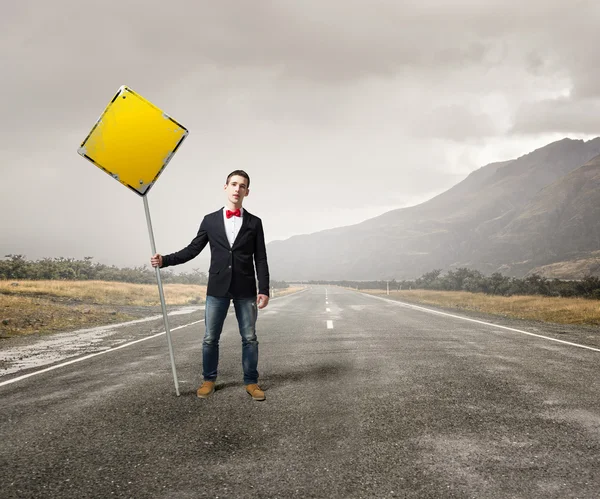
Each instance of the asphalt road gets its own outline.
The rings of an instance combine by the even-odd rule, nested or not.
[[[261,383],[267,394],[266,402],[255,402],[243,391],[240,340],[233,314],[227,318],[221,344],[220,375],[214,395],[205,401],[194,396],[201,377],[202,322],[174,331],[173,339],[181,396],[175,394],[165,335],[20,380],[17,373],[0,380],[18,380],[0,387],[0,498],[105,498],[109,497],[212,498],[294,497],[345,498],[600,498],[600,352],[560,343],[506,329],[429,312],[340,288],[312,287],[303,292],[273,300],[258,318]],[[156,330],[157,324],[132,324],[138,337]],[[204,318],[200,312],[178,319],[193,323]]]

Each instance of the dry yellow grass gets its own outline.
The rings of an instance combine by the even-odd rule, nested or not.
[[[47,297],[59,300],[74,300],[87,303],[107,305],[150,306],[160,305],[158,289],[157,284],[134,284],[117,282],[95,281],[62,281],[49,280],[45,281],[0,281],[0,294],[7,294],[13,296]],[[200,303],[204,302],[206,297],[206,286],[178,284],[164,284],[163,288],[167,305],[182,305]]]
[[[289,288],[281,289],[275,289],[274,292],[274,297],[281,297],[290,294],[294,293],[303,289],[305,288],[303,287],[287,287]]]
[[[109,309],[92,305],[71,305],[53,301],[47,298],[24,296],[9,296],[0,294],[0,337],[7,337],[17,335],[44,332],[64,331],[129,320],[133,317],[113,309]]]
[[[136,318],[128,312],[119,310],[120,307],[158,307],[160,303],[157,285],[98,281],[13,281],[0,281],[0,337],[38,332],[43,333],[57,331],[63,331],[128,320]],[[170,306],[198,304],[204,303],[206,298],[206,286],[175,284],[164,284],[165,302]],[[287,295],[303,288],[295,287],[275,291],[275,297]]]
[[[528,320],[535,320],[563,324],[586,325],[600,325],[600,302],[596,300],[589,300],[581,298],[561,298],[537,296],[516,296],[508,297],[487,295],[479,293],[419,290],[390,291],[390,298],[416,303],[434,305],[451,308],[465,309]],[[380,290],[362,290],[368,293],[378,295],[386,295],[386,291]]]
[[[119,310],[119,307],[151,307],[161,305],[157,285],[134,284],[99,281],[0,281],[0,337],[38,332],[43,333],[57,331],[63,331],[128,320],[135,317],[129,312]],[[175,284],[165,284],[164,291],[167,305],[185,305],[204,303],[206,295],[206,286]]]

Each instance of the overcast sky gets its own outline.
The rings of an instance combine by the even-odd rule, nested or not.
[[[158,252],[166,254],[183,248],[194,237],[203,215],[224,206],[223,185],[228,172],[240,168],[251,174],[250,194],[243,206],[263,219],[267,241],[356,223],[393,209],[420,203],[458,183],[472,171],[488,163],[515,158],[562,137],[590,139],[600,134],[600,3],[593,1],[514,0],[326,1],[140,1],[24,0],[3,5],[0,20],[0,101],[1,105],[0,254],[25,254],[28,258],[93,256],[94,260],[123,267],[147,264],[150,248],[142,199],[77,154],[79,146],[120,85],[127,85],[191,130],[188,137],[148,195]],[[180,269],[206,268],[207,254]]]

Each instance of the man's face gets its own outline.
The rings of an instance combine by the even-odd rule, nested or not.
[[[234,175],[229,179],[229,183],[224,186],[227,196],[229,202],[238,207],[241,207],[244,198],[249,194],[248,183],[246,178],[238,175]]]

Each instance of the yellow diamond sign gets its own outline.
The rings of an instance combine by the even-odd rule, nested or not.
[[[122,86],[109,104],[79,148],[78,153],[126,186],[143,196],[148,192],[188,134],[188,130],[161,110],[126,86]]]

